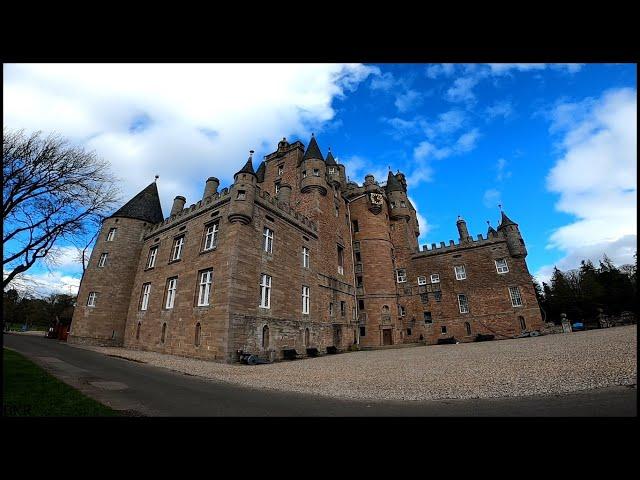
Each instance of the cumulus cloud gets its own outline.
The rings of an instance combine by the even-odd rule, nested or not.
[[[512,172],[506,169],[508,162],[504,158],[500,158],[497,162],[496,167],[497,172],[496,179],[497,182],[501,182],[506,179],[511,178]]]
[[[452,102],[474,102],[476,98],[473,89],[479,81],[479,78],[473,77],[460,77],[454,81],[453,85],[448,89],[445,95],[448,100]]]
[[[491,119],[498,117],[502,117],[506,119],[510,117],[513,113],[513,106],[511,102],[506,100],[504,101],[497,101],[492,104],[485,109],[487,116]]]
[[[551,131],[561,133],[563,137],[560,143],[561,153],[556,163],[547,176],[547,189],[560,195],[556,208],[560,211],[575,216],[576,220],[557,229],[551,234],[547,248],[555,248],[565,252],[566,256],[557,263],[571,269],[577,267],[582,259],[598,260],[605,252],[615,263],[631,263],[633,254],[637,248],[637,94],[635,89],[624,88],[605,92],[599,99],[587,99],[579,103],[558,105],[552,113]],[[541,276],[553,266],[546,265],[539,270]]]
[[[405,92],[398,95],[394,103],[398,111],[402,113],[417,107],[422,103],[423,97],[421,93],[415,90],[410,89]]]
[[[434,64],[427,67],[426,72],[427,77],[431,79],[435,79],[441,76],[447,77],[453,74],[455,70],[455,65],[448,63],[444,63],[442,64]]]
[[[413,198],[409,196],[408,198],[411,203],[416,211],[416,218],[417,218],[420,231],[420,235],[418,239],[418,244],[421,245],[427,243],[427,234],[431,229],[431,225],[427,221],[425,217],[420,213],[419,208],[420,208],[417,202]]]
[[[18,274],[12,281],[9,287],[15,289],[23,295],[39,298],[47,296],[51,294],[65,294],[74,296],[77,295],[80,283],[80,276],[76,276],[68,274],[60,270],[43,270],[45,271]],[[5,278],[10,272],[4,271]]]
[[[501,191],[494,189],[489,189],[484,192],[483,198],[483,203],[485,207],[491,209],[495,209],[498,204],[502,203],[501,198]]]
[[[360,65],[308,64],[7,64],[4,68],[4,125],[10,127],[57,132],[93,150],[111,163],[114,172],[122,178],[123,201],[130,198],[152,181],[155,174],[161,175],[158,183],[164,212],[168,215],[174,195],[185,195],[189,204],[201,198],[204,179],[211,175],[218,176],[223,184],[232,182],[232,174],[243,165],[250,149],[256,150],[256,159],[275,149],[274,141],[284,136],[308,138],[311,132],[334,118],[335,113],[331,106],[333,98],[345,96],[370,75],[379,75],[379,68]]]

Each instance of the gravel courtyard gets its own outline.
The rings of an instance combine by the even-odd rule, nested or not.
[[[355,352],[309,359],[254,366],[222,364],[150,352],[104,347],[80,347],[143,362],[181,372],[250,387],[292,391],[324,396],[366,400],[422,400],[500,397],[566,393],[589,389],[621,385],[637,385],[637,326],[622,327],[520,339],[451,345],[430,346]]]

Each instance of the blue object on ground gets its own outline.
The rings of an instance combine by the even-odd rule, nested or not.
[[[577,322],[572,325],[573,330],[584,330],[584,324],[580,322]]]

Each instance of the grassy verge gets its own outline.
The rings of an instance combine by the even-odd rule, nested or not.
[[[38,417],[83,416],[117,416],[117,412],[97,402],[55,378],[21,355],[3,348],[3,416],[34,416]]]

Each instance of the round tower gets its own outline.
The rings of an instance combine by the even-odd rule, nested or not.
[[[504,212],[501,212],[501,222],[497,230],[507,241],[507,246],[511,256],[518,258],[522,258],[526,257],[527,253],[526,247],[523,239],[521,235],[517,224],[508,218]]]
[[[253,150],[251,150],[249,158],[243,168],[234,175],[234,183],[231,189],[231,199],[227,218],[232,223],[238,222],[242,224],[247,224],[251,222],[253,217],[255,200],[257,176],[253,168],[252,161]]]
[[[390,209],[390,218],[395,220],[403,218],[409,220],[412,216],[406,192],[398,178],[390,171],[389,172],[387,182],[385,189],[388,197]]]
[[[140,260],[145,230],[148,226],[161,222],[163,218],[157,187],[155,182],[147,187],[121,208],[103,222],[81,281],[68,339],[69,343],[121,346],[123,342],[128,310],[132,297],[133,285]]]
[[[471,239],[469,235],[466,223],[466,221],[459,216],[457,221],[456,224],[459,234],[459,239],[461,243],[463,243],[471,241]]]
[[[301,172],[301,193],[307,193],[313,190],[318,190],[323,196],[327,194],[326,179],[326,165],[315,138],[312,133],[312,138],[302,159],[299,167]]]

